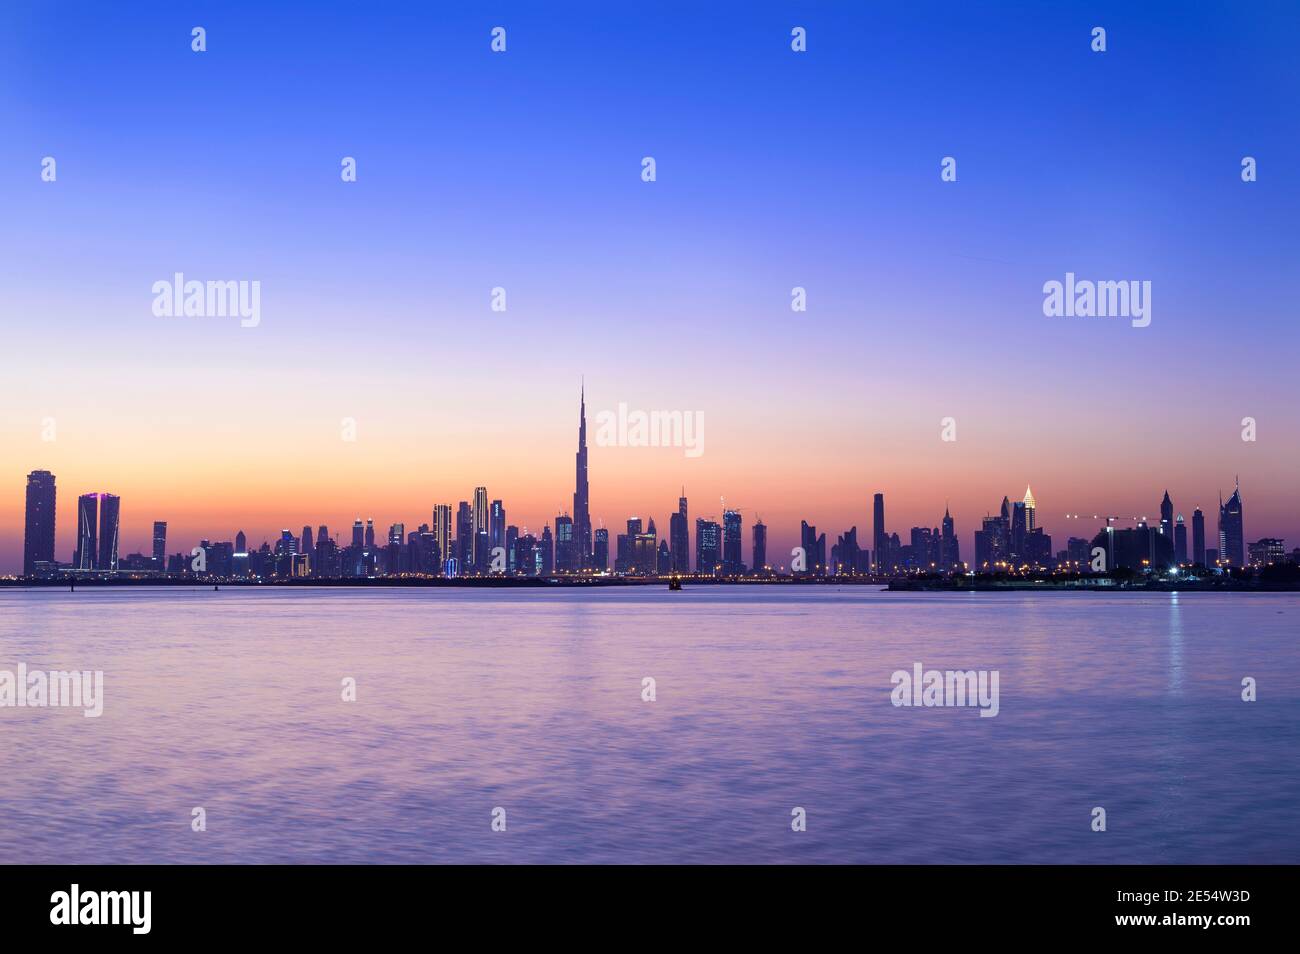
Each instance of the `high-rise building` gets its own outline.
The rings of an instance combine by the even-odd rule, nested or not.
[[[559,573],[572,573],[580,570],[580,562],[575,539],[575,526],[573,518],[566,514],[556,516],[555,534],[556,556],[556,568]]]
[[[374,522],[373,518],[368,518],[365,522],[365,528],[364,545],[366,550],[371,551],[375,549],[376,538],[375,537]]]
[[[1283,538],[1263,538],[1258,541],[1248,544],[1249,563],[1253,566],[1260,567],[1276,564],[1280,564],[1286,561],[1286,555]]]
[[[73,564],[74,569],[85,570],[116,571],[118,567],[118,543],[120,508],[120,498],[111,494],[93,493],[81,495],[78,499],[78,521],[77,542]]]
[[[956,534],[954,521],[946,504],[944,517],[942,518],[939,556],[940,569],[944,572],[949,572],[960,565],[960,553],[959,540]]]
[[[23,576],[30,577],[36,575],[36,563],[42,563],[52,570],[55,561],[56,511],[56,483],[54,475],[50,471],[38,470],[30,473],[27,477],[25,519]]]
[[[1037,528],[1036,519],[1036,502],[1033,496],[1031,488],[1027,485],[1026,493],[1023,502],[1026,518],[1027,533],[1032,532]]]
[[[474,568],[480,572],[486,571],[489,559],[488,553],[489,545],[489,523],[488,500],[487,492],[484,486],[475,487],[473,510],[473,551],[471,555]]]
[[[411,569],[409,562],[410,552],[406,545],[406,533],[404,523],[395,523],[390,525],[387,536],[387,542],[384,548],[384,571],[390,575],[406,572]]]
[[[594,531],[594,543],[592,567],[602,573],[608,569],[609,551],[609,532],[607,528],[599,528]]]
[[[881,566],[880,561],[887,548],[885,523],[883,493],[876,493],[873,499],[873,557],[876,562],[876,572],[881,573],[885,571],[885,567]]]
[[[309,557],[309,563],[315,554],[315,547],[312,528],[307,525],[302,528],[301,543],[301,552],[305,554]]]
[[[815,526],[809,524],[805,521],[801,521],[800,545],[803,551],[804,563],[804,570],[792,570],[798,575],[825,575],[826,562],[825,534],[818,535]]]
[[[697,518],[696,525],[696,561],[695,572],[702,575],[711,575],[717,573],[722,561],[722,528],[715,522]]]
[[[656,568],[657,575],[666,576],[671,574],[671,552],[667,540],[662,540],[659,544]]]
[[[831,565],[834,575],[839,576],[853,575],[857,570],[861,551],[857,541],[857,530],[855,525],[840,536],[836,544],[832,547],[831,560]]]
[[[744,572],[742,549],[743,521],[740,512],[736,510],[724,510],[723,517],[723,538],[722,571],[724,575],[738,575]]]
[[[1012,505],[1011,520],[1011,540],[1010,549],[1016,566],[1023,564],[1025,555],[1025,542],[1028,531],[1027,517],[1028,513],[1028,505],[1023,502],[1017,502]]]
[[[504,509],[502,500],[498,499],[492,501],[489,508],[489,547],[493,550],[500,548],[505,549],[506,521],[506,513]]]
[[[459,501],[456,514],[456,537],[454,545],[454,554],[458,567],[458,572],[462,575],[467,575],[472,567],[473,549],[473,513],[470,503],[466,501]]]
[[[764,573],[767,566],[766,547],[767,526],[758,518],[752,529],[752,573]]]
[[[541,550],[540,573],[544,576],[550,576],[554,574],[555,562],[554,538],[549,524],[545,524],[539,546]]]
[[[580,422],[576,463],[575,491],[573,501],[574,541],[579,569],[585,568],[590,564],[593,551],[593,542],[589,506],[588,463],[586,440],[585,397],[585,382],[580,389]]]
[[[1208,566],[1206,554],[1205,521],[1201,508],[1196,507],[1193,514],[1192,529],[1192,540],[1193,546],[1191,563]]]
[[[433,533],[437,556],[434,571],[436,574],[439,569],[452,555],[452,522],[450,504],[440,504],[434,506],[433,515]]]
[[[354,522],[352,530],[352,546],[359,550],[365,546],[365,528],[362,520],[358,517]]]
[[[1183,516],[1180,512],[1176,519],[1174,534],[1175,561],[1181,566],[1189,562],[1187,531]]]
[[[100,494],[99,549],[98,569],[116,572],[118,568],[119,551],[120,497],[112,494]]]
[[[679,500],[678,511],[670,516],[670,545],[672,572],[684,574],[690,572],[687,499],[684,494],[684,487]]]
[[[167,523],[163,521],[155,521],[153,525],[152,551],[153,567],[159,571],[164,571],[166,567],[166,549]]]
[[[630,572],[644,576],[653,576],[657,571],[657,532],[654,520],[650,517],[646,530],[630,536]]]
[[[1234,567],[1243,567],[1245,559],[1243,509],[1238,482],[1231,497],[1225,505],[1221,500],[1219,524],[1219,558],[1226,565]]]
[[[77,509],[77,538],[72,567],[77,570],[95,570],[98,557],[98,512],[99,494],[92,494],[79,495]]]
[[[1167,488],[1160,505],[1160,523],[1159,532],[1166,537],[1173,541],[1173,533],[1174,529],[1173,520],[1173,507]]]

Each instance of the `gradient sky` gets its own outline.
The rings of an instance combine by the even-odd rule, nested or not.
[[[0,573],[20,569],[24,474],[44,467],[59,479],[58,559],[72,558],[75,495],[98,490],[122,495],[122,553],[148,549],[151,521],[170,521],[170,552],[246,530],[250,545],[310,522],[344,532],[357,515],[413,528],[484,483],[515,523],[535,529],[571,505],[578,383],[585,374],[589,415],[618,404],[704,413],[705,454],[688,460],[679,448],[591,448],[592,520],[616,528],[632,513],[666,524],[683,484],[695,515],[719,515],[722,497],[769,524],[771,562],[787,562],[802,517],[834,537],[852,524],[869,540],[871,493],[885,492],[890,530],[937,524],[948,499],[967,559],[979,518],[1031,484],[1055,548],[1097,526],[1064,513],[1155,516],[1165,487],[1186,519],[1199,503],[1213,531],[1217,493],[1241,474],[1248,540],[1271,534],[1300,545],[1296,393],[1300,87],[1293,61],[1300,11],[1294,4],[853,3],[595,4],[492,4],[464,14],[430,3],[52,3],[17,1],[0,8],[0,488]],[[1044,318],[1042,284],[1070,270],[1082,278],[1151,280],[1153,321]],[[189,278],[261,281],[261,326],[242,330],[234,319],[154,317],[151,285],[180,271]],[[808,53],[790,52],[790,27],[807,27]],[[489,30],[507,27],[508,53],[489,52]],[[359,182],[340,182],[341,157],[357,157]],[[808,313],[790,311],[792,286],[808,288]],[[958,182],[940,182],[941,157],[957,157]],[[1259,182],[1239,180],[1244,155],[1258,159]],[[194,25],[208,29],[208,53],[189,50]],[[488,309],[493,286],[507,288],[508,312]],[[1108,29],[1107,53],[1089,50],[1094,25]],[[644,155],[658,160],[658,182],[640,181]],[[57,158],[58,182],[39,180],[45,155]],[[957,418],[957,442],[940,441],[942,417]],[[357,419],[358,441],[339,440],[342,417]],[[1242,417],[1258,419],[1258,441],[1241,441]],[[42,442],[42,419],[56,420],[57,440]]]

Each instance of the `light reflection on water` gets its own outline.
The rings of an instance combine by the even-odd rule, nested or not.
[[[104,669],[105,714],[94,720],[68,710],[0,709],[0,860],[79,862],[459,861],[764,862],[1300,862],[1300,668],[1295,640],[1300,598],[1284,594],[890,594],[862,587],[696,587],[674,594],[656,587],[598,590],[168,590],[0,591],[0,667]],[[893,708],[889,674],[917,662],[927,667],[1000,670],[1000,715],[982,720],[975,710]],[[1260,702],[1242,703],[1240,682],[1248,674],[1259,679]],[[1105,806],[1109,831],[1090,832],[1090,811]],[[207,809],[208,832],[190,832],[192,807]],[[340,701],[340,679],[357,679],[358,702]],[[807,808],[808,831],[789,830],[793,806]],[[507,808],[508,831],[490,831],[490,811]],[[657,702],[641,702],[641,679],[656,678]]]

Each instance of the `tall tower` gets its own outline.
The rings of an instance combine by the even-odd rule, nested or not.
[[[1036,502],[1033,496],[1031,488],[1027,485],[1026,493],[1023,502],[1026,514],[1026,524],[1027,532],[1032,532],[1036,527]]]
[[[434,539],[438,551],[439,569],[452,557],[452,542],[453,538],[452,523],[452,513],[450,504],[440,504],[435,506],[433,513]]]
[[[683,487],[679,502],[678,511],[670,516],[670,535],[671,568],[676,573],[690,573],[689,554],[688,517],[688,503]]]
[[[592,531],[589,508],[588,462],[587,454],[585,405],[585,382],[582,383],[580,393],[580,421],[576,459],[576,470],[575,489],[573,501],[574,543],[577,553],[577,567],[582,570],[590,566],[593,549]]]
[[[119,550],[120,498],[112,494],[99,494],[100,521],[98,538],[99,554],[96,569],[108,571],[117,571],[119,564]]]
[[[1200,507],[1196,507],[1193,514],[1192,528],[1193,546],[1193,551],[1191,555],[1191,562],[1195,565],[1204,565],[1206,557],[1205,534],[1205,526],[1204,515]]]
[[[1234,567],[1244,566],[1244,553],[1243,510],[1238,480],[1232,495],[1225,505],[1221,500],[1219,526],[1219,538],[1220,560]]]
[[[488,567],[489,527],[488,497],[486,487],[478,485],[474,492],[473,515],[472,560],[474,567],[481,571]]]
[[[506,514],[502,500],[496,499],[491,502],[489,510],[489,544],[491,548],[506,548]]]
[[[1174,535],[1174,542],[1175,562],[1180,565],[1188,564],[1188,552],[1187,529],[1181,512],[1176,519]]]
[[[878,573],[883,571],[882,560],[884,559],[886,547],[885,540],[884,502],[882,493],[876,493],[873,499],[873,548],[872,559]]]
[[[767,527],[759,518],[755,523],[752,530],[752,570],[756,573],[764,573],[767,564],[766,551],[766,535]]]
[[[54,563],[55,536],[56,496],[55,477],[51,472],[37,470],[27,476],[23,575],[28,578],[34,575],[36,562]]]
[[[1172,540],[1173,526],[1173,506],[1168,492],[1166,489],[1160,507],[1160,533],[1167,538]]]
[[[955,525],[947,504],[942,522],[942,534],[940,540],[940,557],[941,569],[946,572],[952,570],[960,560],[959,543],[955,533]]]
[[[723,550],[722,563],[723,573],[727,575],[737,575],[743,572],[742,547],[742,516],[738,510],[724,510],[723,517]]]
[[[166,551],[167,521],[154,521],[153,528],[152,550],[154,566],[156,570],[162,571],[166,569]]]

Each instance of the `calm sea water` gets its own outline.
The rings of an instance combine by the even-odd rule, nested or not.
[[[1300,862],[1300,598],[1294,595],[892,594],[861,587],[700,587],[673,594],[657,587],[598,590],[224,590],[0,591],[0,669],[103,669],[105,714],[89,720],[76,710],[0,708],[0,862],[548,862],[1185,863]],[[1000,714],[981,719],[975,709],[893,707],[890,674],[917,662],[927,667],[1000,670]],[[1241,702],[1242,677],[1257,678],[1259,702]],[[1093,806],[1107,809],[1107,832],[1089,830]],[[790,831],[794,806],[807,811],[807,832]],[[343,678],[357,680],[357,702],[341,701]],[[207,831],[191,831],[193,807],[206,809]],[[491,831],[491,811],[506,809],[506,832]],[[656,679],[657,701],[641,701],[645,676]]]

